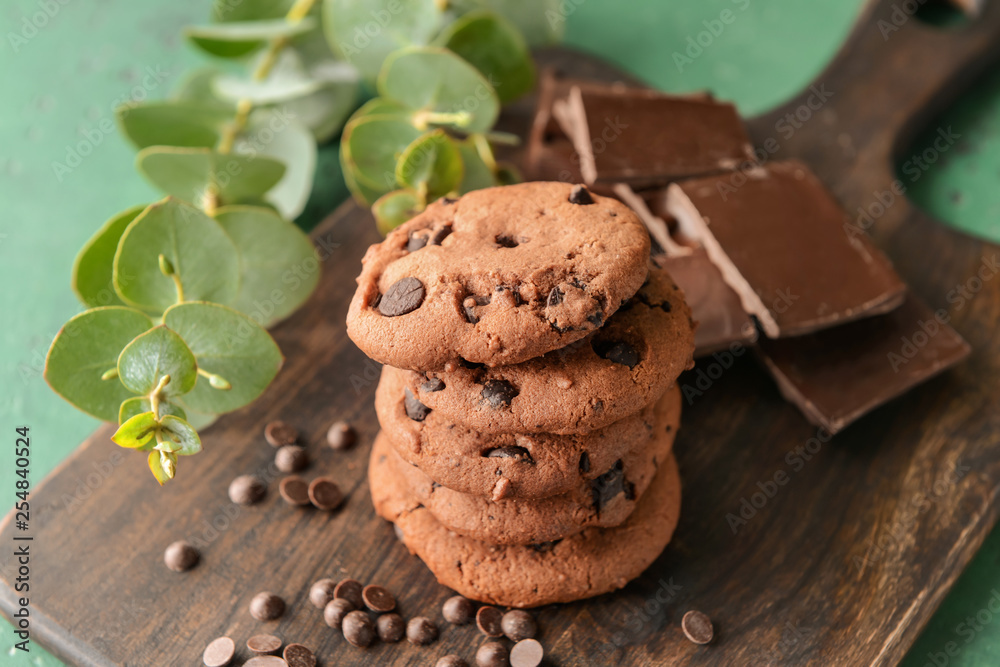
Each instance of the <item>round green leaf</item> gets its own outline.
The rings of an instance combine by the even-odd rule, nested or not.
[[[256,156],[233,153],[222,154],[210,149],[198,148],[179,148],[163,146],[153,146],[141,150],[136,157],[136,166],[150,183],[165,193],[190,202],[201,203],[210,183],[214,185],[222,203],[235,203],[262,196],[280,181],[286,169],[283,163],[275,159],[261,155]]]
[[[411,109],[446,114],[465,113],[469,117],[463,122],[453,124],[466,132],[485,132],[493,126],[499,113],[499,100],[492,86],[475,67],[446,49],[431,47],[405,49],[394,53],[387,58],[378,78],[379,94]]]
[[[425,198],[431,200],[448,194],[457,189],[463,178],[463,167],[461,155],[453,140],[441,129],[425,133],[412,142],[403,152],[396,165],[396,181],[402,185],[424,193]]]
[[[460,194],[464,194],[470,191],[494,186],[496,183],[491,169],[483,160],[471,139],[456,142],[463,164],[463,179],[458,189]]]
[[[328,140],[340,131],[349,115],[356,105],[359,92],[357,72],[353,70],[353,78],[343,77],[343,64],[332,61],[325,61],[314,66],[310,71],[310,75],[319,79],[324,85],[315,92],[302,98],[290,100],[281,106],[310,128],[317,142],[322,143]]]
[[[356,120],[368,116],[398,116],[399,119],[409,121],[412,116],[411,112],[400,104],[391,100],[381,97],[375,97],[370,99],[355,111],[352,116],[352,120]]]
[[[129,225],[121,239],[114,261],[115,289],[123,300],[145,309],[161,312],[179,300],[174,280],[160,272],[158,257],[163,254],[175,269],[175,277],[180,280],[185,300],[206,300],[227,303],[235,299],[239,285],[239,258],[236,246],[217,222],[189,204],[170,198],[150,206]]]
[[[202,445],[197,431],[185,419],[172,415],[166,415],[161,419],[162,435],[170,440],[178,447],[172,453],[181,456],[193,455],[201,451]]]
[[[151,402],[148,397],[135,397],[126,400],[122,403],[119,409],[118,423],[123,424],[133,417],[139,414],[152,411],[152,407]],[[181,407],[166,400],[159,401],[159,417],[166,415],[174,415],[186,419],[185,411]]]
[[[236,58],[244,56],[263,46],[270,40],[285,39],[308,32],[317,26],[316,21],[308,16],[299,21],[291,22],[283,18],[247,21],[229,22],[187,27],[184,32],[188,39],[196,46],[210,55],[226,58]]]
[[[353,120],[346,126],[341,148],[344,164],[358,182],[377,192],[384,193],[396,188],[395,173],[397,160],[406,148],[423,133],[409,123],[394,116],[375,115]]]
[[[102,380],[102,375],[107,371],[117,367],[117,360],[123,348],[136,337],[151,328],[153,324],[149,317],[133,309],[115,306],[89,310],[76,316],[66,323],[56,336],[48,352],[45,365],[45,379],[54,391],[81,410],[102,420],[111,422],[116,421],[121,403],[135,395],[117,379]]]
[[[154,443],[153,439],[159,425],[155,416],[151,410],[135,415],[124,421],[110,439],[121,447],[132,449],[150,449]]]
[[[125,305],[114,290],[113,275],[113,262],[120,238],[131,221],[144,210],[146,206],[136,206],[120,213],[109,220],[89,239],[77,256],[72,271],[72,287],[81,302],[86,306],[92,308],[113,305]]]
[[[280,110],[259,110],[252,114],[245,130],[235,142],[234,152],[241,155],[261,155],[278,160],[287,167],[280,181],[266,192],[265,198],[287,219],[294,219],[303,211],[312,190],[317,159],[317,146],[312,134],[301,122]]]
[[[178,407],[183,407],[185,414],[181,416],[187,420],[195,429],[200,431],[209,426],[217,420],[219,415],[216,414],[202,413],[192,409],[188,405],[184,403],[184,397],[178,397],[173,401]]]
[[[214,148],[219,140],[222,127],[232,119],[232,113],[213,105],[207,105],[184,101],[164,101],[158,102],[124,104],[115,109],[116,118],[124,135],[139,149],[151,146],[168,146]]]
[[[407,190],[399,190],[385,194],[372,204],[372,212],[375,218],[378,231],[384,236],[392,230],[407,221],[420,211],[420,203],[416,194]]]
[[[182,405],[202,413],[220,414],[237,409],[251,402],[265,390],[277,373],[283,360],[279,349],[269,334],[252,319],[237,311],[217,304],[192,302],[175,305],[164,313],[164,323],[183,338],[195,355],[199,368],[222,377],[231,384],[231,390],[214,389],[208,381],[199,381],[191,392],[184,396]]]
[[[479,70],[492,84],[502,103],[509,102],[531,91],[535,78],[535,67],[527,46],[518,29],[497,14],[481,11],[467,14],[449,26],[437,39],[436,43],[456,53]]]
[[[155,389],[163,377],[169,375],[170,379],[161,392],[166,396],[174,396],[186,394],[193,388],[197,379],[197,365],[194,355],[179,335],[161,324],[138,336],[123,349],[118,359],[117,365],[120,381],[135,394],[148,395]]]
[[[339,156],[341,170],[345,183],[356,201],[367,206],[371,206],[378,198],[384,194],[386,190],[376,189],[358,181],[355,177],[355,169],[354,165],[346,160],[345,153],[345,142],[341,141]]]
[[[449,4],[460,13],[482,10],[490,10],[502,16],[516,27],[529,45],[534,46],[553,44],[561,40],[569,12],[576,7],[561,0],[450,0]]]
[[[321,87],[323,82],[318,79],[308,76],[299,58],[292,50],[282,50],[265,79],[259,80],[247,75],[223,74],[214,81],[214,89],[219,96],[234,102],[244,99],[250,100],[255,106],[272,104],[313,93]],[[356,81],[356,74],[350,66],[341,62],[341,76],[350,81]]]
[[[442,15],[438,0],[323,0],[323,23],[329,44],[344,60],[356,66],[366,80],[374,82],[386,57],[393,51],[406,46],[427,44],[438,30]]]
[[[302,305],[315,288],[320,276],[320,265],[316,251],[310,239],[295,225],[266,209],[244,206],[234,206],[218,209],[215,218],[234,242],[239,252],[241,275],[239,294],[231,306],[248,315],[266,327],[288,316]]]

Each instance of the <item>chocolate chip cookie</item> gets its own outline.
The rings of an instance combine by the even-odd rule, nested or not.
[[[647,568],[658,556],[671,538],[679,516],[681,489],[676,462],[672,454],[665,460],[631,516],[622,525],[612,528],[590,528],[563,540],[526,546],[492,545],[450,531],[434,518],[433,514],[410,495],[387,457],[381,457],[374,448],[368,472],[373,501],[377,514],[396,524],[403,543],[429,567],[440,583],[467,597],[487,603],[515,607],[531,607],[587,598],[621,588]]]
[[[652,269],[647,283],[597,332],[569,346],[520,364],[493,368],[463,368],[442,374],[392,370],[403,375],[413,406],[441,412],[449,418],[485,433],[584,433],[618,421],[656,400],[686,367],[693,365],[693,323],[682,292],[663,269]]]
[[[489,498],[496,493],[498,484],[504,485],[504,498],[541,498],[566,493],[584,480],[590,480],[609,468],[637,443],[648,441],[653,433],[658,403],[652,403],[636,413],[596,431],[582,434],[555,435],[546,433],[528,434],[486,434],[456,422],[437,410],[428,410],[406,394],[402,373],[384,366],[375,401],[378,418],[386,437],[403,459],[419,468],[434,481],[459,492]],[[678,401],[669,408],[679,415],[680,406]]]
[[[540,499],[491,499],[459,493],[435,482],[418,468],[404,461],[388,442],[384,430],[374,444],[380,456],[387,456],[397,476],[404,480],[410,496],[425,506],[444,527],[474,539],[495,544],[513,545],[536,544],[562,539],[578,533],[589,527],[614,527],[624,522],[635,508],[661,463],[669,456],[679,422],[680,393],[675,386],[661,403],[669,404],[658,411],[654,436],[633,443],[632,449],[606,469],[595,471],[567,493]]]
[[[506,365],[520,363],[583,338],[603,325],[639,288],[646,277],[650,243],[646,230],[631,210],[616,200],[590,194],[585,188],[562,183],[535,182],[473,191],[457,200],[441,199],[367,250],[347,319],[349,337],[371,358],[388,365],[417,370],[452,370],[465,364]]]

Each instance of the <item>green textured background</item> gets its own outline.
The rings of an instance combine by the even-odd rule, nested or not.
[[[69,290],[70,266],[79,247],[106,218],[129,206],[156,198],[132,168],[133,152],[115,131],[104,135],[113,105],[139,85],[152,98],[165,96],[181,71],[199,61],[178,37],[182,26],[207,17],[208,0],[4,0],[0,13],[0,193],[0,274],[3,317],[0,321],[0,441],[12,441],[14,426],[30,425],[33,444],[32,478],[37,482],[96,427],[96,422],[72,409],[48,390],[40,376],[45,352],[58,327],[80,308]],[[762,111],[791,95],[818,72],[848,32],[861,0],[673,0],[568,0],[567,43],[600,54],[665,90],[713,89],[720,97],[735,100],[746,115]],[[1000,74],[982,81],[947,117],[964,139],[963,148],[937,164],[912,192],[916,201],[937,216],[978,234],[1000,238]],[[950,665],[993,666],[1000,664],[1000,619],[972,621],[1000,586],[1000,531],[995,531],[930,624],[905,666],[922,667],[951,641],[961,650]],[[336,146],[322,150],[316,190],[301,223],[309,228],[346,195],[336,162]],[[728,7],[738,16],[693,63],[679,71],[671,56]],[[13,653],[9,626],[1,622],[0,664],[49,666],[61,664],[35,646],[29,660]],[[13,503],[12,455],[5,444],[0,450],[0,510]],[[58,181],[52,163],[66,161],[67,151],[83,139],[93,148],[73,171]],[[34,34],[24,33],[26,16],[45,24]],[[28,37],[15,50],[10,34]],[[149,72],[160,73],[164,80],[145,79]]]

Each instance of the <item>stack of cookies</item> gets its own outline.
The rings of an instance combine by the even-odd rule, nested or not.
[[[649,269],[650,242],[643,223],[622,203],[564,183],[529,183],[472,192],[457,200],[441,199],[368,250],[348,317],[348,333],[363,351],[385,365],[375,400],[382,431],[373,446],[369,474],[375,511],[394,524],[404,544],[424,561],[441,583],[472,599],[522,608],[581,599],[620,588],[651,564],[669,541],[680,513],[680,480],[671,449],[679,424],[681,399],[674,380],[693,360],[693,323],[682,293],[663,269]]]

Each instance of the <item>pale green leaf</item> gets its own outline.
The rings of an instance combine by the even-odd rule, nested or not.
[[[458,193],[463,194],[475,190],[494,186],[496,183],[491,169],[483,160],[472,141],[468,139],[456,143],[464,166],[463,177]]]
[[[262,196],[282,179],[286,169],[282,162],[262,155],[254,156],[232,153],[222,154],[210,149],[196,148],[180,148],[153,146],[140,151],[136,158],[137,168],[151,183],[165,193],[193,203],[201,203],[211,183],[222,203],[235,203]]]
[[[350,121],[346,127],[341,144],[341,149],[345,167],[352,172],[352,176],[360,183],[377,192],[384,193],[396,188],[395,173],[397,160],[406,148],[423,133],[411,124],[395,116],[373,115]]]
[[[412,142],[401,155],[396,165],[395,177],[397,182],[406,187],[422,192],[427,200],[432,200],[448,194],[457,189],[463,178],[463,166],[461,156],[453,140],[442,130],[438,129],[425,133]]]
[[[152,407],[151,402],[148,397],[136,397],[123,401],[119,409],[118,423],[123,424],[129,419],[143,412],[152,412]],[[165,415],[174,415],[186,419],[186,412],[179,406],[166,400],[159,401],[158,417],[162,417]]]
[[[420,209],[419,199],[414,192],[407,190],[397,190],[384,195],[374,202],[372,206],[372,212],[375,218],[378,231],[385,237],[391,230],[402,224],[418,213]]]
[[[531,91],[535,80],[535,67],[526,43],[516,27],[498,15],[486,10],[467,14],[446,28],[435,43],[456,53],[479,70],[492,84],[501,102],[505,103],[514,100]]]
[[[202,445],[197,431],[184,419],[173,415],[167,415],[161,419],[162,430],[160,435],[172,441],[177,448],[173,449],[173,453],[179,456],[193,455],[201,451]]]
[[[113,275],[113,262],[120,238],[129,224],[144,210],[146,206],[136,206],[120,213],[109,220],[89,239],[77,256],[72,271],[72,287],[81,302],[86,306],[92,308],[113,305],[125,305],[114,290]]]
[[[135,394],[149,395],[159,384],[165,376],[169,376],[169,380],[161,391],[164,396],[174,396],[186,394],[196,385],[198,367],[194,355],[180,335],[161,324],[138,336],[123,349],[117,361],[117,365],[120,381]]]
[[[316,143],[308,128],[299,121],[280,110],[261,110],[252,114],[246,129],[237,140],[234,150],[237,154],[251,156],[260,155],[272,158],[284,164],[286,169],[280,181],[266,192],[265,198],[288,220],[294,219],[304,210],[313,186],[317,157]]]
[[[160,101],[144,103],[133,103],[119,106],[115,112],[119,125],[127,139],[140,149],[155,145],[163,146],[214,148],[219,141],[222,127],[232,120],[232,113],[213,105],[208,105],[185,101]]]
[[[449,0],[449,5],[461,13],[483,10],[489,10],[497,13],[516,26],[528,44],[532,46],[542,46],[556,43],[562,39],[567,18],[576,8],[578,4],[564,0]]]
[[[111,440],[121,447],[132,449],[150,449],[158,424],[156,417],[151,410],[133,416],[123,423],[112,436]]]
[[[262,47],[270,40],[285,39],[306,33],[316,27],[316,21],[309,16],[299,21],[293,22],[283,19],[272,19],[217,23],[188,27],[183,31],[189,41],[208,54],[224,58],[236,58],[244,56]]]
[[[147,460],[150,469],[158,483],[162,486],[176,475],[176,455],[154,450],[149,452]]]

